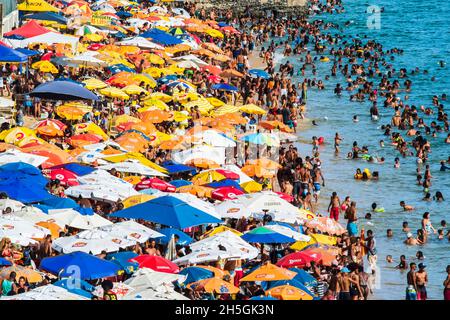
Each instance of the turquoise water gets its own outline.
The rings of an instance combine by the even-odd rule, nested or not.
[[[345,91],[340,99],[333,92],[336,83],[346,86],[344,79],[338,74],[338,78],[325,81],[326,90],[310,89],[308,93],[308,119],[318,119],[319,126],[309,126],[300,133],[301,141],[298,145],[302,155],[310,155],[312,147],[309,143],[312,136],[323,136],[326,142],[320,150],[326,184],[322,191],[319,211],[325,214],[329,196],[336,190],[342,200],[347,195],[357,202],[360,226],[374,230],[378,247],[378,265],[380,269],[380,284],[373,297],[377,299],[404,299],[406,283],[406,273],[394,269],[400,255],[405,254],[408,262],[416,262],[415,255],[418,250],[423,250],[429,276],[428,293],[430,299],[442,299],[443,282],[446,276],[445,269],[450,262],[450,243],[446,240],[439,241],[434,234],[425,246],[408,247],[402,243],[407,238],[401,229],[403,221],[408,221],[412,231],[419,229],[423,212],[430,211],[433,224],[437,230],[442,219],[450,220],[448,204],[450,200],[450,172],[439,172],[439,161],[448,158],[450,149],[444,142],[447,133],[440,133],[437,138],[427,137],[433,147],[429,162],[433,177],[430,191],[433,195],[439,189],[447,200],[441,203],[420,201],[423,197],[422,187],[416,185],[416,164],[415,157],[402,158],[387,142],[384,148],[379,147],[379,140],[387,140],[379,126],[390,122],[393,110],[383,108],[380,98],[378,105],[382,116],[378,122],[372,122],[369,116],[370,102],[358,103],[349,101],[349,93]],[[392,62],[397,70],[404,67],[409,71],[416,67],[429,70],[428,76],[424,74],[409,76],[413,83],[412,90],[409,94],[409,104],[431,106],[432,95],[449,94],[450,80],[448,76],[450,65],[450,22],[446,14],[450,9],[450,3],[433,0],[425,2],[419,0],[387,1],[370,1],[370,5],[384,6],[380,29],[368,29],[366,24],[368,3],[344,0],[345,14],[322,14],[310,18],[338,23],[344,28],[346,36],[365,36],[382,44],[385,50],[396,47],[404,50],[404,54],[396,57]],[[345,160],[345,155],[350,151],[353,141],[357,141],[359,146],[368,145],[370,153],[385,157],[385,164],[369,164],[361,160]],[[380,181],[363,182],[352,179],[356,168],[367,168],[380,172]],[[367,225],[364,216],[373,202],[386,209],[384,213],[372,214],[372,226]],[[318,62],[318,78],[324,80],[325,75],[330,75],[331,62],[325,63]],[[341,153],[337,158],[334,154],[333,142],[335,131],[345,139],[341,144]],[[411,213],[403,213],[399,205],[401,199],[417,208]],[[401,167],[394,170],[393,163],[396,156],[401,158]],[[394,237],[389,239],[385,236],[388,228],[393,229]],[[393,255],[395,263],[388,264],[385,259],[387,255]],[[435,115],[423,118],[427,124],[436,119]],[[437,64],[442,59],[448,64],[443,69]],[[353,124],[352,115],[358,115],[360,122]],[[350,26],[344,27],[345,21],[354,21]],[[292,56],[287,59],[293,62],[299,57]],[[325,32],[338,33],[333,28]],[[306,76],[312,78],[309,67]],[[448,102],[445,108],[449,113]],[[433,75],[437,81],[430,80]]]

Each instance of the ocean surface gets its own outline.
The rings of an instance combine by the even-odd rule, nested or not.
[[[297,145],[302,155],[311,155],[311,136],[325,137],[325,143],[320,149],[322,164],[326,185],[322,190],[319,211],[325,214],[331,192],[336,191],[342,200],[348,195],[357,202],[360,228],[371,229],[375,232],[378,250],[379,284],[372,298],[379,299],[405,299],[406,273],[395,269],[401,255],[405,254],[408,262],[418,262],[415,256],[418,250],[423,251],[429,277],[428,292],[429,299],[443,299],[443,282],[446,277],[445,267],[450,263],[450,241],[438,240],[436,235],[432,235],[426,245],[408,247],[402,243],[407,237],[402,231],[402,222],[407,220],[413,233],[420,228],[422,214],[426,211],[431,212],[431,220],[436,229],[440,229],[440,220],[445,219],[450,223],[450,172],[439,172],[439,161],[450,157],[450,146],[444,143],[447,133],[439,133],[437,138],[427,137],[433,147],[429,162],[433,178],[430,191],[433,196],[439,189],[446,200],[442,203],[421,201],[424,195],[421,187],[416,184],[416,157],[402,158],[388,142],[381,148],[378,141],[387,140],[379,126],[390,122],[393,110],[383,108],[380,98],[378,103],[381,116],[379,122],[373,122],[369,115],[370,102],[349,102],[349,93],[345,91],[339,99],[332,93],[337,82],[346,87],[345,81],[338,70],[338,77],[324,82],[326,90],[320,91],[313,88],[308,91],[307,114],[308,119],[316,119],[318,126],[299,124],[305,128],[299,133],[300,141]],[[396,47],[404,50],[404,55],[396,56],[392,62],[396,69],[405,68],[410,72],[415,67],[428,70],[429,74],[408,75],[413,83],[408,104],[431,106],[432,95],[449,94],[450,82],[450,21],[445,13],[450,11],[450,3],[434,0],[425,1],[417,0],[384,0],[365,3],[361,1],[344,1],[345,13],[313,15],[310,20],[319,19],[340,24],[344,29],[344,36],[357,36],[375,40],[383,45],[384,50]],[[386,157],[385,164],[370,164],[362,160],[345,160],[346,155],[350,150],[355,140],[359,146],[368,145],[370,154]],[[367,22],[369,4],[384,7],[384,12],[380,13],[380,29],[368,29]],[[366,182],[355,180],[353,176],[357,168],[379,171],[380,180]],[[332,62],[317,62],[318,70],[316,78],[324,80],[325,75],[330,75]],[[370,211],[373,202],[386,209],[384,213],[372,213],[371,226],[364,218],[365,213]],[[333,141],[336,131],[344,138],[339,156],[334,155]],[[276,55],[279,64],[288,60],[299,66],[298,56],[283,57],[281,49]],[[415,207],[413,212],[403,212],[399,205],[401,200]],[[398,170],[393,167],[395,157],[400,157],[401,166]],[[388,228],[393,229],[394,237],[389,239],[385,235]],[[427,124],[436,119],[436,115],[423,117]],[[392,255],[395,262],[390,264],[386,262],[386,255]],[[353,115],[358,115],[360,121],[356,124],[352,120]],[[441,59],[447,62],[443,69],[438,63]],[[305,76],[313,78],[310,67]],[[324,32],[339,33],[334,28]],[[344,26],[345,21],[351,21],[350,26]],[[448,101],[444,108],[449,113]],[[341,213],[341,223],[346,223]],[[432,76],[436,76],[436,81],[431,81]],[[400,79],[401,85],[405,79]]]

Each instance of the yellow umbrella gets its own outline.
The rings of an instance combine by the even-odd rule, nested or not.
[[[36,135],[34,131],[33,130],[26,127],[17,127],[6,130],[5,130],[0,133],[0,140],[2,140],[6,142],[6,143],[10,143],[16,145],[20,142],[27,137],[36,137]]]
[[[171,96],[161,92],[153,92],[155,93],[151,93],[149,96],[150,99],[155,99],[160,100],[166,103],[167,103],[173,100]]]
[[[274,287],[267,291],[266,290],[266,295],[269,296],[282,300],[313,300],[313,296],[298,288],[290,285],[284,285],[280,286]]]
[[[321,234],[310,234],[309,236],[311,237],[310,241],[306,242],[307,241],[298,241],[289,247],[294,250],[302,250],[307,247],[311,245],[319,243],[319,244],[330,245],[334,245],[338,242],[337,241],[336,237],[333,237]]]
[[[94,78],[90,78],[83,81],[83,82],[88,90],[101,89],[106,88],[108,85],[104,82],[98,79]]]
[[[56,112],[59,116],[68,120],[81,120],[84,115],[85,114],[91,110],[93,108],[85,105],[73,103],[66,103],[66,104],[59,106],[56,108]]]
[[[103,159],[114,163],[123,162],[129,160],[135,160],[139,161],[142,165],[148,166],[158,171],[163,173],[167,173],[166,169],[154,163],[146,158],[142,154],[134,152],[129,152],[129,153],[118,155],[116,155],[105,157]]]
[[[32,68],[35,69],[39,70],[39,71],[47,73],[47,72],[54,73],[56,73],[55,74],[59,72],[57,68],[49,61],[45,60],[41,60],[32,64]]]
[[[145,202],[155,198],[156,197],[151,195],[145,194],[141,194],[137,195],[131,196],[122,201],[122,203],[124,206],[124,208],[126,208]]]
[[[262,184],[257,183],[257,182],[253,180],[241,184],[241,186],[244,190],[244,191],[248,193],[252,193],[262,191]]]
[[[223,33],[220,32],[220,31],[213,29],[208,29],[207,28],[206,33],[214,38],[219,38],[223,39],[224,37]]]
[[[104,88],[99,90],[100,93],[105,96],[113,98],[119,98],[123,100],[127,100],[130,98],[128,94],[127,94],[123,91],[122,90],[115,87],[109,86],[111,87]]]
[[[207,100],[205,99],[198,99],[198,100],[187,102],[182,105],[187,109],[185,110],[192,110],[193,107],[198,107],[199,110],[202,115],[205,115],[215,107]]]
[[[163,76],[164,75],[168,74],[169,71],[165,69],[161,68],[153,67],[151,67],[144,70],[145,71],[143,72],[148,74],[154,78],[159,78]]]
[[[226,179],[226,177],[218,172],[214,170],[209,170],[211,171],[205,171],[200,173],[195,176],[191,180],[193,184],[201,185],[209,183]]]
[[[201,238],[206,238],[226,231],[230,231],[235,234],[239,236],[240,236],[244,235],[240,232],[232,228],[225,226],[219,226],[215,228],[214,228],[207,232],[202,235]]]
[[[214,97],[208,97],[210,98],[206,98],[210,103],[212,105],[215,107],[220,107],[226,104],[222,101]]]
[[[191,116],[189,116],[183,113],[178,111],[174,111],[173,114],[173,120],[176,122],[182,122],[186,120],[191,118]]]
[[[76,134],[85,133],[90,133],[95,134],[101,136],[104,140],[108,140],[110,138],[109,137],[99,126],[92,122],[88,122],[90,123],[84,123],[76,124],[75,127],[75,132]]]
[[[143,82],[145,85],[149,85],[152,88],[156,87],[157,83],[154,80],[143,74],[137,74],[131,77],[134,81],[138,81],[139,83]]]
[[[254,104],[246,104],[248,105],[244,105],[239,108],[240,111],[243,112],[250,114],[254,114],[263,115],[267,113],[267,111],[258,106]]]
[[[133,85],[129,85],[123,88],[122,91],[123,91],[127,94],[131,95],[135,94],[138,95],[142,93],[147,94],[148,94],[148,91],[136,85],[132,84]]]
[[[165,60],[159,56],[155,54],[152,53],[145,56],[146,60],[148,60],[150,63],[159,65],[163,65],[165,64]]]
[[[161,110],[168,110],[169,108],[167,104],[163,101],[158,99],[153,98],[149,98],[149,99],[144,100],[144,107],[138,109],[138,112],[143,112],[147,111],[152,108],[155,107]]]
[[[37,283],[42,281],[43,279],[39,272],[33,270],[33,269],[17,265],[14,266],[12,266],[5,268],[3,268],[0,273],[0,278],[4,279],[8,279],[10,275],[11,271],[16,273],[16,280],[23,276],[30,283]]]
[[[206,197],[210,198],[211,196],[212,191],[215,189],[207,187],[198,185],[195,185],[191,184],[193,185],[188,185],[177,188],[177,192],[182,193],[189,193],[198,197]]]
[[[266,264],[242,278],[240,281],[271,281],[286,280],[290,280],[296,276],[296,273],[286,269],[277,266],[270,263],[266,263]]]
[[[85,36],[83,37],[93,42],[98,42],[102,40],[103,40],[104,36],[100,34],[96,34],[93,33],[89,34],[83,35]]]
[[[113,122],[114,126],[120,125],[120,124],[129,122],[138,123],[143,122],[139,119],[125,114],[124,115],[120,115],[113,118]]]
[[[214,111],[214,116],[219,116],[231,113],[239,112],[239,107],[231,105],[223,105]]]

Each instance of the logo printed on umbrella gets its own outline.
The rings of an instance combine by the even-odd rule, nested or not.
[[[17,140],[22,140],[25,136],[25,134],[21,132],[18,132],[15,137]]]
[[[14,226],[12,225],[2,225],[3,230],[4,229],[8,229],[10,230],[14,229]]]
[[[130,236],[134,238],[139,239],[142,237],[139,233],[133,232],[135,233],[131,233]]]
[[[240,211],[240,208],[231,208],[227,210],[227,213],[235,213]]]
[[[275,275],[271,274],[259,274],[255,276],[256,279],[263,278],[270,279],[275,278]]]
[[[123,241],[117,238],[113,238],[115,239],[112,239],[112,243],[113,242],[117,244],[121,244],[122,242]]]
[[[87,245],[87,243],[85,242],[77,242],[73,244],[72,247],[83,247]]]

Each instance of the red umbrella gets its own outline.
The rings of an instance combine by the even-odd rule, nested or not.
[[[51,57],[52,59],[53,53],[54,52],[49,52],[45,54],[41,57],[41,60],[45,60],[50,61]]]
[[[240,178],[240,176],[234,172],[229,170],[221,169],[220,169],[215,170],[215,171],[225,176],[225,178],[235,180],[239,180]]]
[[[61,184],[67,186],[75,186],[80,184],[77,180],[77,176],[72,172],[63,168],[58,168],[60,169],[50,169],[50,171],[49,175],[52,180],[56,179],[60,180]]]
[[[145,179],[144,179],[136,185],[135,189],[139,191],[140,190],[151,188],[166,192],[174,192],[176,191],[176,187],[167,182],[157,178],[147,178]]]
[[[276,264],[276,265],[280,267],[289,268],[298,266],[302,267],[307,265],[308,264],[312,261],[317,262],[319,262],[321,258],[321,254],[316,252],[298,251],[299,252],[292,253],[285,256],[279,260]]]
[[[207,71],[212,74],[217,76],[217,75],[221,73],[222,71],[219,67],[211,65],[207,65],[207,66],[200,67],[202,71]]]
[[[103,140],[103,138],[95,134],[85,133],[83,134],[79,134],[72,136],[69,140],[71,141],[68,143],[75,144],[81,142],[85,142],[93,144],[94,143],[98,143]]]
[[[241,195],[245,193],[244,192],[236,188],[232,187],[220,187],[215,190],[211,193],[211,197],[214,199],[222,201],[227,200],[235,199],[237,195]]]
[[[105,46],[104,44],[96,43],[89,45],[87,49],[92,51],[96,51],[100,49]]]
[[[129,262],[136,262],[139,264],[139,268],[148,268],[156,271],[168,273],[178,273],[179,269],[177,265],[170,261],[160,256],[152,255],[148,255],[144,254],[136,257],[129,260]]]
[[[283,199],[289,202],[293,202],[294,201],[294,197],[285,193],[279,192],[274,192],[277,194]]]
[[[50,126],[55,128],[59,130],[66,130],[64,129],[68,126],[59,120],[55,119],[46,119],[37,123],[36,128],[46,126]]]
[[[221,79],[219,76],[213,75],[211,75],[207,77],[208,80],[213,83],[216,84],[220,83]]]

